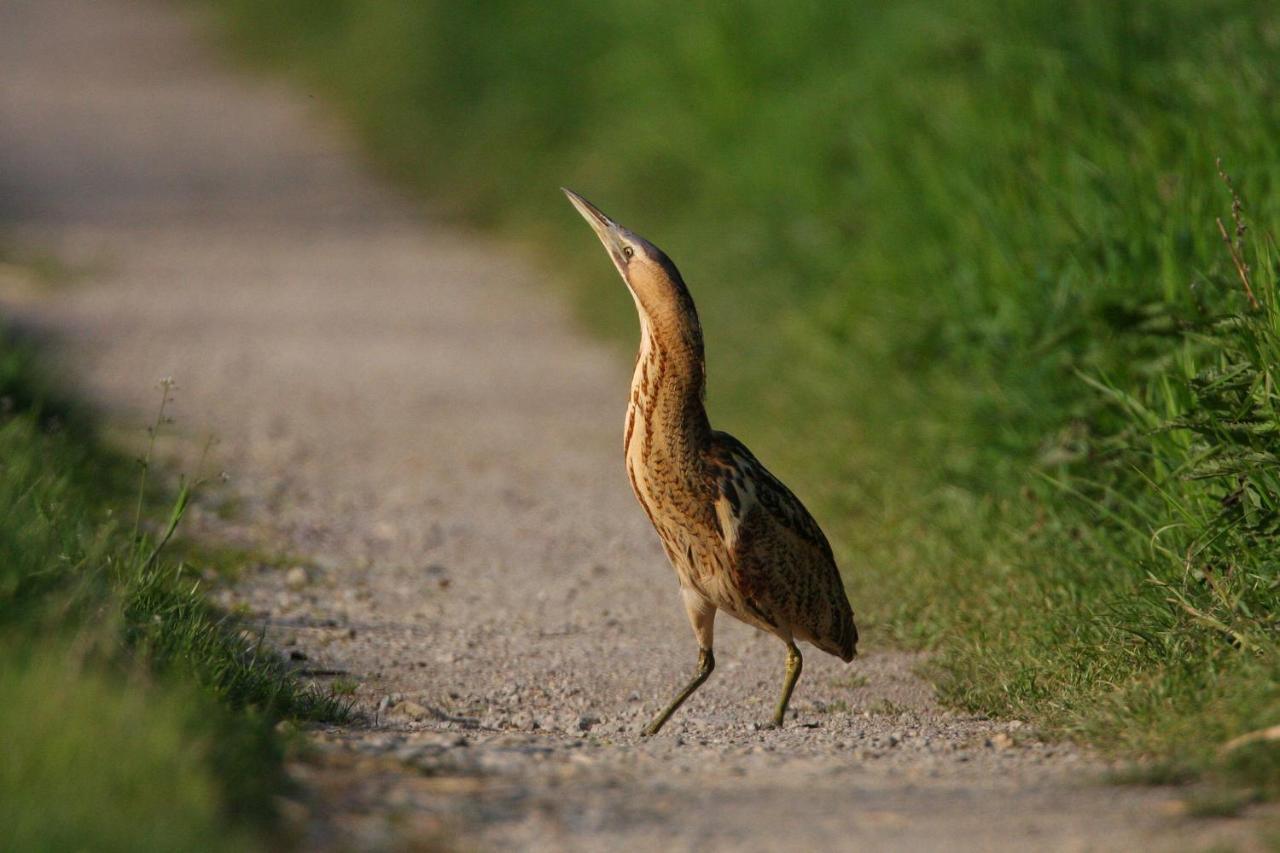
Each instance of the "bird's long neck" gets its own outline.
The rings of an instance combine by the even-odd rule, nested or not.
[[[641,340],[632,386],[625,441],[628,458],[644,464],[675,463],[676,469],[693,473],[701,464],[702,452],[710,441],[710,427],[703,402],[705,389],[705,366],[701,330],[696,313],[690,299],[686,305],[671,306],[666,310],[645,310],[640,304]]]

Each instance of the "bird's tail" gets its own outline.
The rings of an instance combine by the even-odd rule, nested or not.
[[[846,662],[850,662],[853,658],[857,656],[857,647],[858,635],[857,628],[851,616],[847,622],[848,629],[842,637],[839,657]]]
[[[859,637],[851,610],[847,609],[836,614],[832,622],[832,628],[828,635],[815,644],[821,649],[848,662],[857,656],[857,644]]]

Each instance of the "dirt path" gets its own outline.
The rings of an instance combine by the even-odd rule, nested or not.
[[[124,424],[142,425],[160,375],[178,377],[178,424],[194,437],[213,430],[237,497],[197,511],[197,528],[262,555],[266,564],[225,596],[249,606],[272,640],[320,678],[354,683],[364,722],[314,734],[315,754],[293,766],[305,793],[287,808],[314,846],[397,847],[447,838],[461,848],[602,849],[1199,849],[1213,841],[1251,837],[1248,823],[1182,818],[1176,792],[1094,785],[1099,768],[1072,748],[1042,744],[1018,728],[940,711],[907,655],[881,650],[873,633],[853,667],[810,653],[790,724],[781,732],[755,730],[768,716],[785,660],[777,642],[723,619],[715,676],[657,739],[639,740],[638,727],[693,668],[696,651],[660,548],[628,491],[618,449],[629,365],[574,332],[541,275],[524,259],[432,220],[365,174],[345,137],[306,94],[228,71],[200,41],[184,7],[123,0],[5,0],[0,3],[0,226],[5,237],[55,254],[83,272],[75,283],[9,308],[55,336],[72,376]],[[576,217],[553,186],[545,188],[549,215]],[[601,261],[601,286],[619,286]],[[582,251],[597,252],[584,228]]]

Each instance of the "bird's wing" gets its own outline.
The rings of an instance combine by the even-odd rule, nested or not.
[[[768,471],[743,443],[727,433],[715,431],[709,460],[715,483],[717,519],[728,550],[733,551],[743,524],[757,506],[769,514],[774,522],[786,528],[799,539],[813,547],[828,561],[834,564],[834,557],[829,543],[821,529],[802,503],[789,489]]]
[[[831,547],[822,530],[798,498],[756,459],[743,444],[726,433],[714,432],[707,463],[714,485],[716,519],[727,551],[731,554],[735,584],[747,609],[759,620],[776,627],[784,623],[800,636],[848,661],[855,652],[858,634]]]

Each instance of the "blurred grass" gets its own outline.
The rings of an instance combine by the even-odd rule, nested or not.
[[[1280,9],[1256,0],[1053,2],[741,3],[715,9],[626,0],[544,4],[216,0],[237,45],[337,100],[387,169],[471,220],[534,239],[592,324],[632,345],[634,310],[591,236],[554,188],[571,185],[676,257],[701,308],[708,341],[711,413],[805,495],[833,535],[871,646],[891,640],[938,649],[936,674],[945,697],[961,707],[1023,717],[1131,756],[1155,755],[1275,790],[1280,759],[1272,748],[1220,760],[1215,747],[1234,734],[1280,722],[1276,367],[1279,351],[1274,224],[1280,220]],[[1221,156],[1246,202],[1237,245],[1262,306],[1252,309],[1214,219],[1233,229],[1232,196],[1214,163]]]
[[[0,695],[4,696],[0,716],[0,848],[11,850],[240,850],[270,847],[283,842],[273,827],[274,799],[284,788],[283,745],[273,728],[281,718],[332,719],[343,715],[341,705],[298,684],[280,661],[239,636],[239,626],[205,602],[198,582],[165,554],[157,537],[133,531],[131,497],[137,493],[136,469],[98,443],[89,418],[51,392],[29,348],[0,335]],[[187,496],[180,491],[171,523],[177,521]]]

